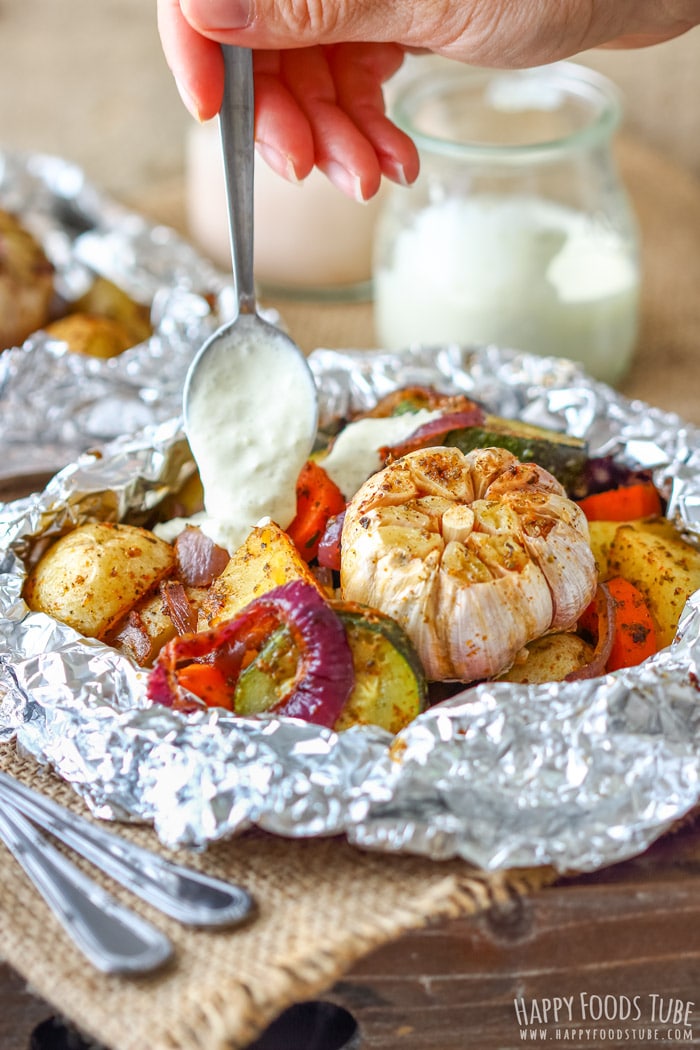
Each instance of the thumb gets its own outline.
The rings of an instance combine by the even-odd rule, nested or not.
[[[698,0],[677,0],[660,4],[658,0],[616,0],[611,4],[591,4],[591,0],[380,0],[188,0],[179,0],[184,19],[201,35],[220,42],[265,49],[283,49],[348,42],[392,42],[408,48],[421,48],[474,64],[513,67],[551,62],[622,37],[633,46],[678,35],[699,22]]]
[[[431,38],[438,30],[441,20],[436,17],[434,0],[319,0],[315,2],[299,3],[292,0],[180,0],[182,13],[193,29],[202,35],[221,42],[262,49],[282,49],[356,41],[371,42],[390,41],[407,45],[421,46],[426,37]]]

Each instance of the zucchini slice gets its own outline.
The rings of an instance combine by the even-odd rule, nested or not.
[[[375,724],[395,734],[405,726],[425,708],[427,701],[427,684],[421,662],[411,641],[397,622],[376,610],[355,603],[343,602],[331,602],[333,607],[344,623],[352,654],[355,673],[355,685],[334,728],[339,731],[356,724]]]
[[[332,606],[344,624],[353,659],[355,682],[353,689],[334,728],[339,732],[355,724],[375,724],[395,734],[425,708],[427,701],[427,684],[419,658],[410,640],[401,627],[391,618],[375,610],[352,603],[332,602]],[[234,696],[234,712],[242,716],[251,716],[272,711],[288,691],[296,673],[299,653],[287,629],[282,626],[274,632],[255,658],[240,674]]]
[[[458,447],[464,454],[477,448],[500,447],[512,452],[521,462],[534,462],[551,473],[571,495],[577,493],[584,482],[588,453],[586,441],[560,432],[487,414],[484,424],[452,431],[444,439],[444,445]]]
[[[300,654],[286,627],[280,627],[275,630],[252,662],[240,673],[234,694],[233,709],[236,714],[244,717],[256,715],[272,711],[288,692],[295,677]]]

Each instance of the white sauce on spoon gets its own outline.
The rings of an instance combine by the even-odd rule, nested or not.
[[[285,341],[272,339],[264,333],[242,345],[238,338],[233,357],[222,342],[221,352],[208,356],[204,380],[198,382],[189,397],[186,432],[204,489],[205,516],[199,523],[203,531],[231,553],[244,542],[253,526],[266,516],[285,529],[296,514],[296,480],[313,447],[317,422],[317,395],[312,375],[301,353],[290,351]]]

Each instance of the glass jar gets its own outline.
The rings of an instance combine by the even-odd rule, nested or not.
[[[371,299],[372,257],[374,229],[381,205],[381,194],[365,204],[352,200],[336,189],[320,171],[314,169],[302,184],[288,182],[256,157],[254,176],[254,257],[256,282],[263,295],[325,301],[365,301]],[[223,162],[218,120],[202,124],[191,123],[186,142],[186,209],[188,230],[194,242],[219,266],[227,272],[232,268]]]
[[[638,329],[640,273],[637,227],[612,157],[611,142],[622,112],[617,91],[610,81],[589,69],[567,62],[512,72],[481,70],[446,60],[426,60],[425,70],[406,78],[394,97],[392,117],[415,141],[421,157],[421,173],[413,187],[395,187],[387,194],[375,237],[374,282],[376,334],[382,348],[397,349],[414,344],[491,344],[538,354],[571,358],[583,364],[591,375],[613,384],[625,374],[633,355]]]

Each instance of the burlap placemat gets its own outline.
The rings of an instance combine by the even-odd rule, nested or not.
[[[459,861],[443,862],[359,851],[340,839],[292,841],[252,832],[197,854],[182,850],[167,855],[244,886],[257,898],[258,914],[250,924],[237,930],[212,932],[187,929],[148,907],[85,864],[79,863],[115,896],[163,928],[175,946],[175,961],[160,973],[138,978],[101,976],[76,950],[10,854],[0,849],[0,954],[26,978],[31,987],[83,1030],[113,1050],[236,1050],[248,1044],[282,1009],[327,990],[359,957],[403,932],[439,919],[474,914],[553,880],[549,869],[486,875]],[[0,768],[84,815],[87,810],[70,786],[17,754],[14,745],[0,746]],[[151,829],[121,824],[117,830],[142,845],[164,853]]]

